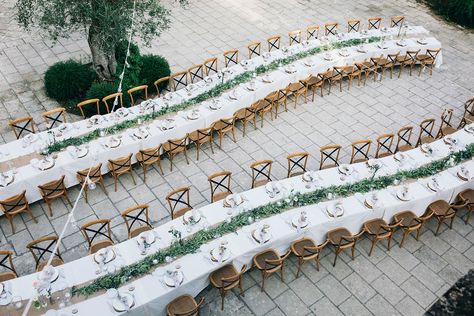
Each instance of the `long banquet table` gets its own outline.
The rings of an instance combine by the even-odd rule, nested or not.
[[[250,266],[252,257],[261,250],[272,248],[282,255],[292,242],[304,236],[312,237],[318,244],[324,242],[327,231],[339,227],[345,227],[355,234],[359,232],[364,222],[374,218],[382,218],[389,223],[395,213],[406,210],[411,210],[418,215],[422,215],[429,203],[440,199],[452,201],[458,193],[468,188],[474,188],[474,182],[461,180],[457,175],[462,165],[474,174],[474,161],[468,160],[457,166],[452,167],[436,175],[441,188],[436,192],[428,188],[426,178],[399,184],[408,186],[412,200],[402,202],[396,195],[397,185],[377,192],[383,204],[371,210],[364,205],[365,196],[358,194],[338,199],[343,204],[345,212],[343,216],[338,218],[329,217],[325,211],[326,207],[335,201],[324,201],[318,204],[295,208],[274,216],[256,221],[226,236],[218,237],[212,242],[201,247],[201,251],[178,258],[174,261],[159,267],[154,273],[132,281],[118,290],[125,292],[134,286],[135,307],[127,313],[139,315],[163,315],[166,305],[177,296],[184,294],[196,295],[208,285],[208,277],[211,272],[232,261],[238,269],[244,264]],[[290,189],[303,193],[315,190],[315,185],[308,188],[301,175],[277,181],[282,188],[281,193],[272,199],[266,192],[265,186],[240,193],[246,200],[242,208],[224,208],[222,200],[208,205],[198,210],[205,220],[195,225],[189,231],[181,218],[173,220],[154,229],[155,234],[160,238],[154,244],[148,254],[158,251],[169,246],[173,240],[168,231],[172,228],[180,230],[185,238],[202,229],[217,225],[247,209],[267,204],[283,198]],[[411,170],[447,156],[454,151],[461,150],[463,146],[474,143],[474,135],[463,129],[453,134],[451,138],[456,139],[459,147],[451,148],[441,138],[430,145],[434,152],[430,155],[425,154],[419,147],[406,152],[407,160],[401,164],[391,156],[379,159],[382,167],[377,173],[376,177],[392,174],[402,170]],[[104,274],[96,275],[97,265],[90,255],[63,265],[59,268],[69,286],[87,283]],[[337,168],[317,171],[318,188],[341,185],[356,182],[372,176],[372,170],[364,163],[353,164],[354,171],[350,177],[343,177]],[[111,307],[105,293],[79,302],[65,310],[77,309],[79,315],[101,314],[105,315],[116,314]],[[114,246],[114,250],[119,256],[119,265],[135,263],[143,258],[137,245],[135,237]],[[8,286],[14,295],[19,295],[24,299],[36,296],[31,285],[39,274],[35,273],[9,281]],[[161,274],[167,269],[172,269],[179,264],[184,275],[184,282],[178,288],[171,288],[163,284]],[[225,238],[232,255],[226,262],[218,263],[211,261],[208,254],[210,250],[217,246]],[[269,224],[272,237],[266,244],[258,244],[249,236],[252,229],[263,224]],[[309,224],[303,229],[296,229],[292,224],[292,219],[303,210],[307,212]]]
[[[241,73],[254,69],[260,65],[316,47],[332,45],[337,42],[356,38],[385,37],[385,46],[377,42],[364,44],[365,52],[358,51],[358,47],[347,47],[342,57],[341,50],[332,50],[314,55],[294,62],[296,73],[286,73],[286,65],[268,73],[269,83],[262,81],[263,75],[256,78],[254,91],[249,91],[244,83],[216,98],[223,106],[217,110],[211,110],[207,100],[193,107],[199,109],[199,118],[191,120],[187,118],[187,111],[173,115],[177,126],[165,131],[161,129],[163,122],[160,118],[147,125],[150,136],[143,139],[138,139],[132,135],[136,129],[131,128],[122,132],[121,144],[116,148],[110,148],[103,145],[110,136],[104,136],[87,143],[89,153],[83,158],[74,158],[68,150],[58,151],[54,167],[41,171],[29,163],[31,158],[38,158],[38,153],[45,144],[54,140],[52,134],[59,135],[56,128],[52,133],[42,132],[34,142],[27,143],[23,138],[0,146],[0,171],[12,169],[16,170],[15,179],[11,184],[0,188],[0,199],[4,199],[26,190],[26,198],[31,202],[42,199],[37,186],[58,179],[64,174],[66,188],[77,184],[76,172],[101,163],[103,173],[108,173],[107,160],[113,159],[137,152],[141,149],[157,146],[171,139],[179,138],[198,129],[207,127],[217,120],[232,116],[234,112],[249,105],[273,91],[286,87],[289,83],[304,79],[310,74],[317,74],[337,65],[346,65],[369,58],[399,52],[403,54],[408,50],[420,49],[423,53],[426,49],[441,49],[441,43],[433,37],[428,37],[428,32],[423,26],[411,26],[402,32],[405,38],[405,47],[397,44],[400,40],[396,36],[399,31],[398,27],[385,30],[371,30],[364,34],[358,33],[341,34],[337,36],[330,36],[324,40],[318,39],[289,47],[286,54],[283,49],[271,52],[267,62],[260,56],[249,60],[247,67],[240,63],[228,68],[230,72],[225,76],[226,81]],[[131,107],[126,117],[119,117],[114,113],[102,116],[105,121],[102,125],[91,125],[89,119],[71,123],[69,132],[62,132],[61,136],[54,137],[57,141],[86,134],[96,129],[109,127],[151,111],[140,106]],[[183,89],[171,94],[172,99],[157,98],[152,101],[155,105],[155,110],[176,104],[194,97],[218,84],[220,80],[214,74],[212,83],[208,84],[202,81],[194,85],[194,89],[190,91]],[[438,54],[436,65],[442,64],[442,55]],[[235,93],[237,100],[229,98],[229,93]],[[417,41],[422,37],[427,41],[422,44]],[[327,53],[332,56],[329,61]],[[133,162],[137,162],[133,156]]]

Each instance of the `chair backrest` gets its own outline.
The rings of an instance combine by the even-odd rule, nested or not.
[[[182,216],[188,210],[192,209],[190,202],[190,187],[183,187],[174,190],[169,193],[166,197],[167,202],[168,202],[172,219]]]
[[[64,180],[65,176],[63,174],[60,179],[52,181],[49,182],[38,186],[39,189],[43,198],[46,199],[50,197],[54,197],[61,194],[66,191],[66,188],[64,184]]]
[[[22,193],[12,196],[6,199],[0,201],[0,205],[2,209],[3,212],[6,213],[14,212],[18,210],[24,209],[28,207],[28,203],[25,194],[26,196],[26,191],[25,189]]]
[[[352,151],[350,163],[352,163],[358,161],[367,161],[369,158],[369,153],[372,141],[368,139],[364,139],[353,142],[351,146],[352,147]]]
[[[390,19],[390,27],[400,27],[404,24],[405,20],[405,16],[391,16]]]
[[[338,24],[337,22],[333,22],[329,23],[325,23],[324,26],[325,35],[335,35],[337,34]]]
[[[259,41],[253,41],[247,45],[248,51],[248,57],[249,59],[253,57],[254,55],[259,56],[261,55],[261,42]]]
[[[287,176],[288,178],[294,175],[301,174],[305,172],[306,172],[307,161],[309,156],[309,152],[297,152],[287,156],[288,168]]]
[[[397,63],[397,58],[400,54],[400,52],[396,52],[398,53],[392,53],[387,55],[387,60],[391,63],[387,64],[387,66],[392,67]]]
[[[89,172],[89,168],[78,171],[76,175],[78,180],[81,184],[85,182],[87,177],[89,178],[91,182],[96,183],[101,181],[102,180],[102,176],[101,171],[102,163],[99,163],[98,165],[91,167]]]
[[[128,233],[131,238],[131,232],[135,229],[142,226],[146,226],[152,229],[152,225],[149,221],[149,204],[141,204],[133,207],[128,208],[120,214],[124,220],[126,224]]]
[[[406,51],[406,55],[409,59],[409,61],[413,63],[417,61],[417,57],[420,51],[419,49],[417,50],[408,50]]]
[[[258,179],[263,177],[267,181],[271,181],[271,169],[273,161],[271,160],[261,160],[253,163],[250,166],[252,173],[252,183],[251,187],[254,188],[256,184],[259,180]]]
[[[212,134],[213,130],[212,126],[210,127],[205,128],[201,129],[199,129],[196,131],[197,137],[198,138],[194,141],[200,144],[212,141]]]
[[[214,131],[225,131],[229,130],[233,125],[234,127],[235,119],[233,116],[228,118],[223,118],[215,122],[211,125]]]
[[[230,65],[237,64],[238,62],[238,50],[236,49],[232,49],[234,50],[230,50],[223,52],[225,68],[226,67],[228,67]]]
[[[112,237],[111,239],[110,219],[96,219],[98,220],[93,220],[86,223],[82,225],[80,229],[88,243],[89,250],[93,244],[97,241],[97,239],[102,237],[113,242]]]
[[[213,174],[208,177],[208,180],[210,184],[211,192],[211,200],[213,200],[212,198],[216,192],[228,192],[232,193],[231,189],[230,184],[232,173],[233,172],[227,171],[221,171],[223,172],[218,172]]]
[[[128,154],[130,155],[120,157],[115,159],[109,159],[108,161],[108,165],[110,170],[113,174],[122,172],[127,171],[131,169],[131,162],[132,154]]]
[[[49,254],[53,254],[54,249],[56,244],[58,240],[58,236],[47,236],[31,241],[26,247],[31,253],[34,259],[36,264],[36,269],[41,262],[41,261],[49,259]],[[59,249],[59,247],[54,255],[55,256],[62,260]]]
[[[240,109],[235,112],[233,116],[234,116],[235,120],[242,120],[247,121],[252,120],[255,116],[256,111],[254,108],[250,107],[245,107],[247,108]]]
[[[17,277],[18,275],[15,269],[12,258],[13,252],[8,250],[0,250],[0,267],[3,269],[8,271],[12,273]],[[7,281],[4,279],[0,281],[0,282]]]
[[[213,74],[217,73],[218,69],[218,61],[217,57],[213,57],[206,59],[203,63],[206,77],[207,76],[209,76]]]
[[[378,17],[373,17],[375,18],[369,18],[368,21],[368,29],[379,29],[381,25],[382,18]]]
[[[404,145],[413,146],[410,140],[412,134],[413,128],[412,126],[406,126],[402,128],[397,132],[397,134],[398,136],[396,148],[396,152],[398,152],[401,146],[406,146]]]
[[[169,85],[170,77],[168,76],[166,76],[159,79],[154,82],[155,88],[156,88],[157,96],[160,96],[164,91],[164,93],[171,92]]]
[[[182,138],[168,140],[163,146],[164,148],[167,152],[172,154],[184,151],[185,149],[186,151],[187,139],[187,135]]]
[[[445,109],[442,111],[441,118],[441,124],[440,129],[442,129],[446,127],[452,127],[451,121],[453,114],[453,109]]]
[[[35,124],[32,117],[31,116],[27,116],[9,121],[9,124],[13,130],[17,139],[19,139],[29,133],[36,133]]]
[[[161,144],[157,146],[152,148],[141,149],[137,154],[137,159],[141,164],[148,165],[152,164],[157,160],[154,158],[160,158],[160,152],[162,145],[161,147]]]
[[[114,107],[115,100],[118,99],[119,101],[120,108],[124,107],[123,106],[123,93],[121,92],[116,92],[118,93],[114,93],[107,96],[102,99],[103,103],[105,104],[108,109],[112,110],[116,110],[116,107]],[[109,107],[108,101],[110,100],[113,99],[113,103]]]
[[[433,132],[432,132],[434,127],[435,121],[435,119],[433,118],[423,120],[420,124],[420,129],[419,140],[426,137],[430,137],[434,138]]]
[[[441,50],[441,48],[437,49],[427,49],[426,54],[427,52],[427,55],[434,61],[432,62],[436,61],[437,56]]]
[[[173,90],[176,91],[182,88],[185,88],[188,84],[188,73],[187,71],[183,71],[181,72],[175,73],[170,76],[170,82],[171,80]]]
[[[189,68],[188,71],[191,83],[195,83],[199,81],[203,80],[204,76],[204,68],[203,64],[196,64]]]
[[[281,38],[282,37],[278,35],[276,36],[272,36],[267,38],[268,47],[268,51],[271,52],[273,50],[279,50],[280,48]]]
[[[100,100],[96,98],[95,99],[91,99],[78,103],[77,106],[79,109],[84,119],[86,116],[84,110],[85,107],[89,108],[91,105],[95,105],[96,110],[95,108],[97,114],[101,114],[100,111],[100,104],[99,106]],[[107,105],[106,108],[108,114],[109,112],[108,106]]]
[[[130,89],[127,91],[130,97],[131,102],[132,106],[137,104],[135,104],[136,101],[133,96],[134,93],[138,94],[137,99],[140,98],[144,100],[147,100],[148,98],[148,85],[142,85]]]
[[[221,280],[223,290],[227,291],[237,286],[241,279],[243,274],[246,270],[246,265],[243,265],[240,272],[232,276],[228,277],[222,277]]]
[[[320,164],[320,169],[323,169],[328,167],[332,167],[339,166],[338,160],[340,155],[341,145],[335,144],[333,145],[329,145],[321,147],[320,150],[321,157]]]
[[[296,30],[288,33],[289,39],[289,46],[293,45],[294,44],[299,44],[301,43],[302,35],[302,31],[300,30]]]
[[[65,114],[65,108],[56,108],[42,113],[42,116],[46,123],[48,129],[51,129],[62,123],[67,122],[67,120]]]
[[[201,298],[201,299],[198,304],[191,295],[183,295],[174,300],[177,300],[177,302],[174,301],[170,303],[167,307],[167,316],[199,316],[201,307],[202,306],[204,302],[204,298]],[[187,305],[185,308],[189,308],[185,311],[183,311],[183,306],[179,305],[178,304],[182,297],[185,297],[188,296],[190,301],[192,299],[195,303],[194,302],[195,306],[193,307]],[[172,311],[172,308],[173,310],[175,305],[176,307],[181,312],[176,312]]]
[[[347,23],[348,30],[346,31],[349,33],[354,32],[358,32],[360,28],[360,22],[362,21],[355,19],[351,20],[348,20]]]
[[[394,152],[392,148],[393,143],[394,139],[394,135],[393,133],[389,133],[387,134],[383,134],[378,137],[377,138],[377,146],[376,153],[375,157],[378,158],[388,155],[393,154]]]
[[[468,100],[464,103],[464,112],[463,116],[470,115],[474,116],[474,98],[472,98]]]
[[[306,39],[309,40],[315,39],[319,38],[319,34],[320,26],[318,25],[310,25],[312,26],[308,26],[306,30]]]

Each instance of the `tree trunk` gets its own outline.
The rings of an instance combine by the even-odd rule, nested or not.
[[[104,45],[102,45],[98,34],[95,32],[92,26],[89,31],[88,41],[92,56],[93,66],[100,79],[108,81],[112,81],[114,75],[116,71],[116,64],[115,53],[114,49],[110,49],[104,48]]]

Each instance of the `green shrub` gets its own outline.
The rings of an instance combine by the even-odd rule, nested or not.
[[[453,21],[461,25],[469,27],[474,27],[474,0],[427,0],[433,8],[448,19]]]
[[[130,48],[130,53],[127,60],[128,66],[126,70],[122,85],[122,89],[125,93],[129,89],[136,86],[141,84],[140,81],[140,71],[142,67],[142,58],[140,54],[140,51],[137,45],[131,43]],[[117,46],[115,51],[115,55],[117,63],[117,67],[116,74],[117,80],[120,80],[119,77],[122,72],[124,65],[128,45],[128,41],[121,41]]]
[[[169,65],[167,61],[164,57],[157,55],[150,55],[152,54],[142,56],[142,65],[140,73],[140,83],[149,85],[149,91],[155,91],[154,82],[159,79],[163,77],[169,76],[171,72]],[[167,83],[163,83],[158,87],[161,89],[165,87]]]
[[[100,101],[100,106],[101,114],[106,114],[107,112],[105,106],[102,101],[102,98],[106,96],[117,92],[117,84],[108,82],[102,82],[100,83],[96,83],[92,85],[86,94],[86,99],[91,99],[98,98]],[[84,111],[87,117],[97,114],[95,106],[91,105],[92,106],[84,108]],[[109,100],[109,109],[112,110],[113,105],[113,100]],[[120,106],[118,103],[117,108]]]
[[[88,66],[72,60],[69,60],[64,62],[60,62],[53,65],[47,70],[44,77],[46,93],[48,96],[58,101],[64,101],[83,97],[85,92],[89,89],[92,83],[96,78],[95,72]]]

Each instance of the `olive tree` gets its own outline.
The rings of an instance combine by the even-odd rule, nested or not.
[[[100,78],[106,80],[111,80],[116,71],[115,46],[121,41],[128,38],[132,22],[134,0],[17,0],[16,6],[17,12],[16,18],[19,24],[27,30],[36,27],[47,33],[52,40],[56,40],[60,38],[67,38],[75,32],[82,32],[88,40],[94,68]],[[170,21],[170,11],[158,0],[136,0],[135,6],[134,31],[134,37],[140,39],[145,45],[149,45],[151,40],[159,36],[161,32],[169,27]],[[183,5],[187,0],[178,0]]]

